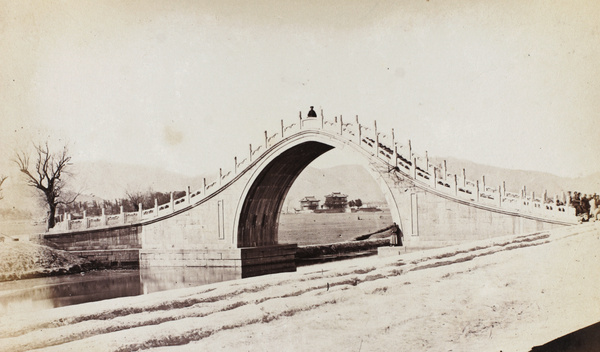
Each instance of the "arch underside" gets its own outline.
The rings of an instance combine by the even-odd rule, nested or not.
[[[276,245],[278,241],[278,229],[280,212],[288,192],[293,183],[303,170],[313,161],[321,155],[335,147],[319,142],[310,141],[299,144],[285,151],[268,164],[261,172],[249,190],[243,205],[238,226],[238,247],[250,247]]]

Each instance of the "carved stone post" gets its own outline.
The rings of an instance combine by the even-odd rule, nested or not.
[[[377,127],[377,123],[375,119],[374,121],[375,139],[375,147],[376,157],[379,157],[379,137]]]
[[[443,173],[444,173],[443,177],[444,183],[447,179],[447,164],[446,160],[444,160],[443,165]]]
[[[458,177],[455,173],[454,176],[454,186],[455,196],[459,195],[458,194],[458,181],[457,179]]]
[[[417,159],[418,158],[414,157],[412,159],[412,164],[413,164],[411,168],[412,173],[412,177],[415,179],[416,179],[417,171],[416,173],[417,168],[415,167],[417,167],[416,163]]]
[[[362,141],[362,127],[359,123],[358,125],[358,144],[361,145]]]
[[[268,148],[268,133],[265,129],[264,133],[265,139],[265,150],[269,149]]]
[[[172,191],[170,194],[170,205],[171,211],[173,214],[174,210],[174,195]]]

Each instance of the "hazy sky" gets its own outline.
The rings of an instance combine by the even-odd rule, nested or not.
[[[324,109],[326,117],[359,115],[364,124],[376,118],[381,129],[394,127],[399,140],[412,140],[414,150],[438,156],[452,156],[501,167],[546,171],[567,177],[600,172],[600,1],[470,1],[264,1],[260,2],[204,1],[0,1],[0,167],[8,167],[14,148],[48,138],[56,145],[68,140],[75,162],[100,160],[158,166],[189,175],[215,172],[219,167],[230,168],[236,155],[246,155],[249,143],[260,144],[265,128],[276,132],[282,119],[292,122],[311,105]]]

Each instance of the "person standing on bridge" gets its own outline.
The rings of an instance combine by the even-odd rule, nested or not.
[[[310,110],[307,115],[307,117],[312,118],[310,117],[316,118],[317,116],[316,112],[313,109],[315,108],[312,106],[310,106]]]

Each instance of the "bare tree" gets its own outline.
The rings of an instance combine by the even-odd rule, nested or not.
[[[134,211],[138,211],[139,209],[139,204],[143,203],[146,198],[146,196],[143,192],[139,191],[126,191],[126,195],[129,202]]]
[[[0,200],[4,199],[3,198],[2,191],[2,185],[4,182],[8,177],[3,175],[1,176],[0,177]]]
[[[30,169],[30,154],[22,150],[17,152],[15,162],[18,166],[20,170],[25,176],[28,185],[33,187],[40,191],[48,208],[48,228],[53,228],[55,224],[55,217],[56,209],[59,204],[68,204],[73,202],[79,194],[70,195],[70,199],[66,199],[65,184],[62,177],[67,174],[67,170],[70,165],[71,156],[69,154],[67,146],[63,146],[62,151],[52,152],[47,143],[34,145],[36,160]]]

